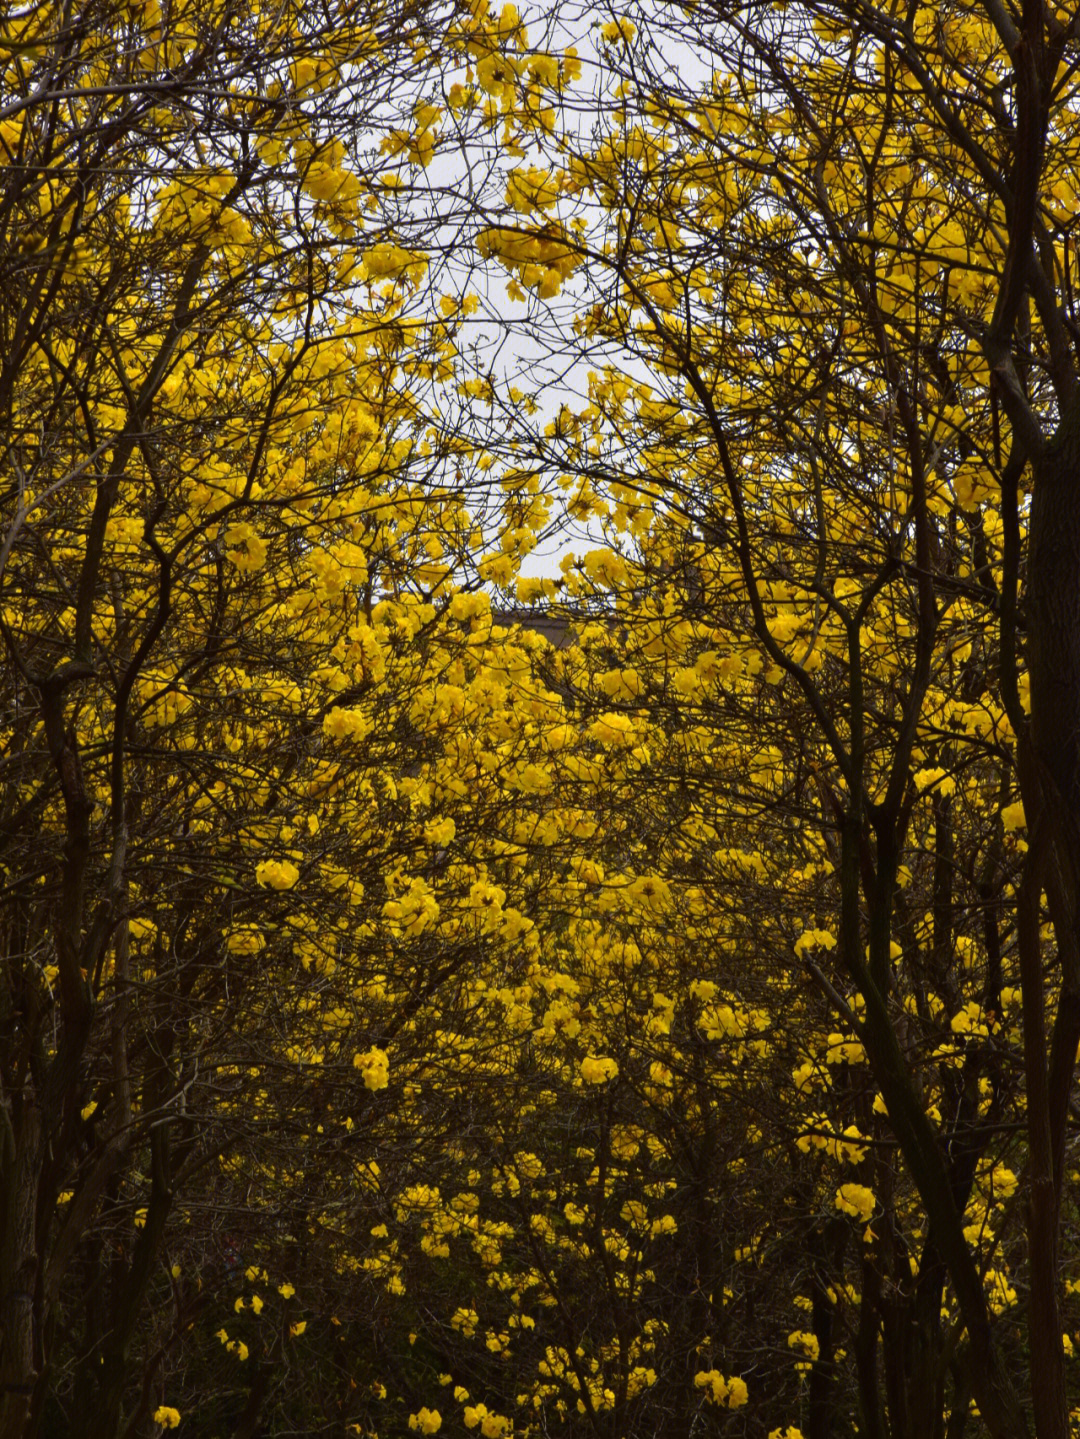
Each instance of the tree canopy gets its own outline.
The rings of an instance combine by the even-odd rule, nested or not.
[[[384,5],[86,0],[10,7],[0,19],[0,787],[0,1439],[307,1434],[819,1439],[1068,1439],[1080,1422],[1080,1215],[1075,1204],[1080,999],[1080,321],[1074,304],[1075,197],[1080,191],[1080,17],[1040,1],[633,3],[614,12],[407,0]]]

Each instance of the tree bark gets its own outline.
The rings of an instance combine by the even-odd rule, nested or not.
[[[4,1194],[1,1206],[5,1228],[0,1240],[0,1439],[23,1439],[37,1380],[35,1326],[38,1262],[35,1233],[38,1187],[42,1158],[40,1110],[28,1088],[12,1102],[19,1113],[5,1116]]]

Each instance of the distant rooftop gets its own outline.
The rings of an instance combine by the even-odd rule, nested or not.
[[[505,627],[517,626],[531,630],[545,638],[554,648],[567,648],[573,643],[574,637],[572,624],[568,619],[538,610],[526,609],[493,609],[491,617],[494,624]]]

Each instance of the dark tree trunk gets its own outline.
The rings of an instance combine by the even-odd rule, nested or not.
[[[1027,658],[1030,677],[1032,735],[1039,760],[1054,781],[1061,799],[1074,816],[1080,813],[1080,406],[1078,402],[1063,418],[1057,432],[1034,467],[1034,487],[1030,519],[1026,609],[1027,613]]]
[[[1075,400],[1065,408],[1058,430],[1034,463],[1034,487],[1030,522],[1027,585],[1027,659],[1031,689],[1031,755],[1021,753],[1021,775],[1032,849],[1018,906],[1020,960],[1022,969],[1030,1163],[1028,1231],[1031,1269],[1029,1317],[1032,1395],[1038,1439],[1064,1439],[1069,1432],[1058,1292],[1058,1240],[1065,1120],[1076,1055],[1076,996],[1080,983],[1077,891],[1080,869],[1080,404]],[[1039,900],[1045,888],[1054,927],[1062,993],[1052,1038],[1048,1043]]]

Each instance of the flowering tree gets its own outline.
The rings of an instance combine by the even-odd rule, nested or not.
[[[1068,197],[1076,190],[1075,24],[1044,6],[650,5],[601,19],[577,47],[533,44],[515,7],[240,8],[192,4],[40,8],[4,20],[3,335],[4,946],[0,990],[0,1433],[25,1439],[52,1426],[109,1439],[153,1425],[414,1432],[769,1433],[961,1434],[972,1412],[994,1437],[1068,1435],[1068,1161],[1080,1019],[1077,920],[1076,332]],[[565,513],[594,532],[560,579],[517,579],[562,487]],[[563,649],[492,615],[492,590],[519,606],[568,602]],[[501,374],[492,284],[523,310],[520,372]]]
[[[519,25],[410,4],[360,12],[348,5],[91,4],[31,7],[3,18],[1,400],[4,417],[2,541],[4,950],[0,978],[0,1434],[29,1437],[47,1424],[106,1438],[178,1411],[161,1389],[194,1315],[241,1251],[252,1191],[276,1181],[277,1223],[305,1145],[319,1143],[327,1104],[351,1127],[389,1078],[391,1043],[424,997],[468,963],[479,934],[512,946],[530,927],[478,867],[443,867],[459,811],[463,845],[486,824],[468,737],[455,734],[480,652],[470,629],[483,550],[515,556],[527,531],[487,512],[483,423],[469,432],[455,385],[462,327],[478,302],[446,267],[465,202],[447,193],[407,194],[440,143],[450,157],[469,140],[467,119],[427,98],[450,89],[453,69],[525,44]],[[537,124],[560,66],[533,77],[517,61],[501,108],[510,140]],[[432,969],[417,941],[439,921],[448,937]]]
[[[622,725],[664,713],[709,760],[730,735],[744,746],[746,783],[716,802],[766,833],[781,815],[811,834],[832,873],[809,907],[796,886],[789,968],[807,973],[832,1008],[839,1042],[863,1047],[899,1167],[885,1166],[876,1183],[912,1187],[901,1208],[886,1197],[886,1245],[867,1254],[856,1359],[865,1432],[929,1433],[973,1399],[990,1434],[1068,1432],[1059,1245],[1077,1039],[1075,767],[1075,523],[1071,507],[1076,371],[1070,220],[1063,198],[1075,187],[1074,23],[1043,5],[896,9],[867,5],[723,5],[629,10],[598,28],[606,122],[585,143],[579,126],[562,132],[527,207],[512,192],[488,248],[530,302],[536,341],[589,367],[589,391],[535,445],[572,482],[572,507],[606,529],[609,544],[566,578],[577,597],[609,595],[608,611],[659,674],[647,683],[624,660],[605,682]],[[568,238],[588,281],[561,310],[528,261],[555,234]],[[850,1066],[828,1066],[821,1036],[797,1085],[834,1093]],[[841,1192],[841,1210],[869,1215],[872,1185]],[[754,718],[762,678],[778,694],[762,732]],[[1001,1210],[986,1218],[986,1173],[999,1175]],[[1010,1124],[1024,1127],[1026,1146],[1008,1162]],[[1004,1257],[1023,1274],[1017,1288],[1002,1277]],[[1018,1342],[1014,1302],[1026,1313]]]

